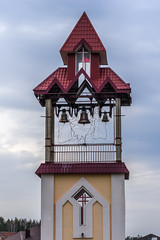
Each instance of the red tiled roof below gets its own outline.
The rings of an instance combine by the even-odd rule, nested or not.
[[[29,233],[30,236],[27,237],[26,235],[26,231],[21,231],[16,233],[12,236],[9,237],[5,240],[23,240],[21,239],[26,240],[26,239],[29,240],[40,240],[40,226],[35,226],[29,229],[29,231],[30,235]]]
[[[82,69],[78,72],[74,79],[69,80],[68,78],[67,80],[67,68],[61,68],[63,67],[59,68],[50,75],[36,87],[34,89],[35,94],[47,94],[51,88],[55,83],[59,86],[63,93],[67,93],[76,80],[78,75],[80,71],[83,72],[85,71]],[[107,82],[111,82],[110,83],[113,87],[115,90],[115,92],[122,92],[120,93],[126,92],[130,93],[131,89],[130,90],[130,85],[124,82],[111,68],[107,67],[105,68],[99,68],[99,75],[98,79],[93,80],[88,77],[88,74],[87,77],[88,79],[95,90],[96,92],[100,92],[103,88]]]
[[[122,90],[130,90],[130,85],[124,82],[111,68],[108,67],[104,68],[100,68],[99,71],[99,77],[96,82],[95,80],[94,83],[98,89],[100,88],[102,89],[106,83],[107,82],[109,81],[111,84],[117,91]]]
[[[42,163],[38,169],[37,169],[36,173],[39,177],[43,174],[82,174],[80,173],[87,174],[93,173],[96,174],[123,174],[125,175],[125,179],[129,179],[129,172],[124,163],[123,162],[105,163],[61,163],[48,162],[46,163]]]
[[[4,240],[5,239],[11,236],[15,235],[15,232],[8,232],[0,231],[0,239]]]
[[[51,74],[43,81],[36,87],[33,90],[36,92],[42,91],[43,94],[44,92],[44,94],[48,92],[53,85],[55,83],[60,84],[59,88],[67,88],[70,83],[71,82],[67,80],[67,68],[62,68],[62,67],[57,69]]]

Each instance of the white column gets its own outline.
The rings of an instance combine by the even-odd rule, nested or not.
[[[53,240],[54,232],[53,233],[54,217],[54,179],[54,175],[42,175],[41,178],[41,240]]]
[[[113,174],[111,177],[111,189],[112,207],[111,211],[112,219],[112,240],[125,240],[125,198],[124,179],[124,175],[122,174]]]

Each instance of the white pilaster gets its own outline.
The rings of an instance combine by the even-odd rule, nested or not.
[[[111,210],[112,218],[112,240],[125,240],[125,198],[124,179],[124,175],[122,174],[113,174],[111,177],[111,188],[112,206],[112,212]]]
[[[53,224],[54,210],[53,206],[54,202],[54,175],[42,175],[41,178],[41,240],[53,240]]]

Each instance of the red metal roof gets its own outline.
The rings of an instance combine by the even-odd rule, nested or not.
[[[71,33],[60,50],[61,55],[65,65],[66,63],[67,65],[67,57],[65,53],[68,53],[75,52],[76,48],[78,48],[82,43],[87,46],[90,50],[92,52],[96,52],[100,53],[101,62],[101,64],[107,64],[106,51],[98,35],[88,17],[86,13],[84,12],[77,23],[73,29]],[[102,53],[103,56],[101,56]]]
[[[46,163],[42,163],[38,169],[37,169],[36,173],[39,177],[43,174],[76,174],[88,174],[92,173],[97,174],[123,174],[125,175],[125,179],[129,179],[129,172],[124,163],[123,162],[105,163],[66,163],[68,164],[62,163],[58,163],[48,162]]]
[[[67,80],[67,68],[59,68],[56,70],[51,74],[43,81],[36,87],[32,90],[36,93],[34,94],[38,94],[40,93],[44,94],[48,93],[48,92],[55,83],[57,83],[58,86],[62,89],[63,89],[62,91],[67,88],[70,83],[71,82]]]
[[[34,89],[35,94],[47,94],[51,88],[55,83],[59,86],[63,93],[67,93],[70,89],[81,73],[83,73],[87,79],[91,84],[95,90],[96,92],[100,92],[103,88],[107,82],[109,82],[117,93],[121,93],[125,92],[130,93],[131,89],[130,90],[130,85],[126,83],[110,68],[100,68],[99,71],[99,78],[95,80],[90,79],[83,69],[80,70],[77,74],[74,79],[71,80],[67,79],[67,68],[59,68],[50,75]]]
[[[102,90],[102,89],[107,82],[109,82],[116,91],[117,92],[121,91],[122,90],[129,90],[130,92],[130,85],[124,82],[112,69],[108,67],[109,68],[100,68],[99,71],[99,77],[98,79],[94,81],[95,86],[96,84],[97,89]]]
[[[15,232],[10,232],[0,231],[0,240],[2,237],[2,240],[3,240],[11,236],[15,235]]]
[[[26,231],[22,231],[20,231],[16,233],[12,236],[9,237],[5,240],[23,240],[21,239],[26,240],[26,239],[29,240],[40,240],[40,226],[35,226],[33,227],[28,230],[27,231],[29,231],[30,235],[31,236],[27,236],[26,233]]]

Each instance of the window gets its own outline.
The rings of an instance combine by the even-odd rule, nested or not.
[[[77,201],[80,206],[80,225],[85,225],[85,208],[87,204],[92,198],[91,194],[87,192],[87,191],[83,186],[74,196],[73,198]]]
[[[90,78],[90,53],[83,45],[78,51],[76,54],[76,73],[78,73],[78,72],[82,67],[86,73]],[[81,75],[79,78],[79,86],[80,86],[84,79],[84,76]]]

